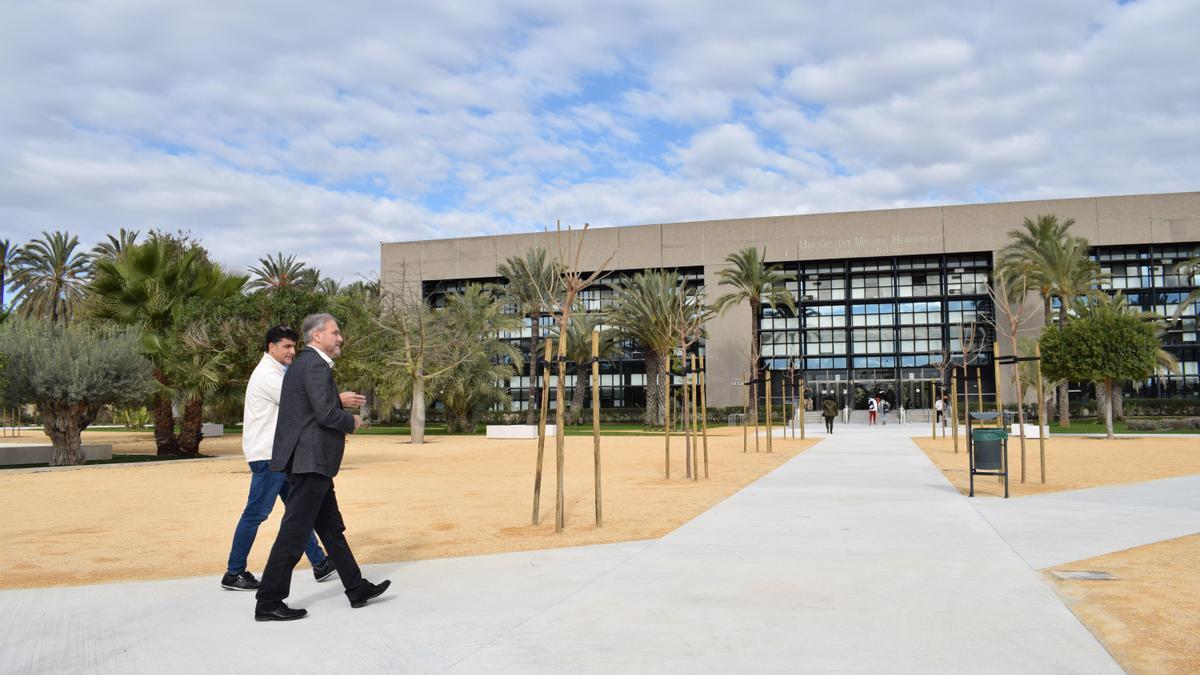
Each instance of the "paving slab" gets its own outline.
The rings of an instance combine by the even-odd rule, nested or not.
[[[281,625],[252,622],[253,595],[219,591],[216,578],[0,592],[0,672],[92,671],[101,672],[219,672],[262,670],[377,672],[964,672],[1122,672],[1104,649],[968,501],[958,494],[906,435],[911,427],[886,428],[840,427],[831,437],[658,541],[417,562],[368,568],[369,578],[391,577],[393,589],[377,603],[351,611],[336,585],[314,583],[305,569],[298,572],[292,604],[312,611],[310,618]]]
[[[1200,533],[1200,474],[1131,484],[1043,494],[1013,499],[982,498],[971,501],[975,508],[1034,570],[1046,568],[1169,539]]]

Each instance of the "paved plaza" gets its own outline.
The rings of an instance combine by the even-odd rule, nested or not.
[[[1197,477],[1009,500],[963,498],[907,437],[927,427],[886,427],[838,426],[834,435],[670,534],[656,541],[367,566],[368,578],[394,581],[387,595],[363,609],[351,610],[336,583],[317,585],[305,569],[298,570],[291,605],[309,609],[311,616],[295,623],[254,623],[252,594],[220,591],[217,576],[141,583],[0,592],[0,672],[182,672],[645,672],[1122,672],[1106,651],[1048,587],[1036,569],[1138,544],[1200,531],[1200,492]],[[1107,527],[1079,526],[1108,516]]]

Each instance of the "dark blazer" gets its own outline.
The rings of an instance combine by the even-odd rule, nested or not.
[[[279,472],[287,470],[288,461],[292,461],[291,473],[316,473],[333,478],[338,472],[344,452],[346,434],[353,433],[355,429],[353,415],[342,408],[331,368],[313,347],[308,347],[300,351],[284,375],[270,469]]]

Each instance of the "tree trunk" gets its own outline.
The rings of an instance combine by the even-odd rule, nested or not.
[[[645,406],[643,418],[644,427],[656,427],[662,424],[661,401],[661,383],[659,382],[661,370],[658,355],[653,353],[648,350],[644,350],[645,378]]]
[[[464,433],[469,434],[474,433],[475,429],[474,419],[470,411],[452,411],[447,408],[447,422],[448,432],[458,434]]]
[[[538,423],[538,408],[540,404],[540,389],[538,377],[538,370],[540,351],[538,347],[540,340],[540,317],[534,314],[531,325],[531,333],[530,376],[530,389],[525,424],[533,425]]]
[[[1069,396],[1069,383],[1063,382],[1058,387],[1058,407],[1059,425],[1065,430],[1070,425]],[[1060,311],[1058,322],[1060,328],[1065,326],[1065,306]]]
[[[760,301],[752,298],[750,302],[752,329],[751,335],[752,339],[751,346],[751,375],[750,396],[751,404],[750,408],[751,424],[757,424],[759,401],[757,394],[759,386],[755,382],[759,379],[760,329]]]
[[[684,382],[683,389],[681,420],[684,434],[685,452],[685,478],[693,478],[693,449],[691,441],[689,399],[690,383],[688,371],[688,355],[686,346],[681,340],[683,368],[684,374],[683,378]]]
[[[1124,396],[1123,387],[1118,386],[1114,388],[1112,393],[1113,411],[1114,419],[1120,421],[1125,419],[1124,406]]]
[[[375,396],[373,388],[371,388],[364,392],[364,397],[366,400],[360,410],[362,421],[363,419],[364,424],[370,424],[372,420],[372,412],[375,401]]]
[[[419,369],[414,377],[412,391],[412,398],[410,408],[410,443],[415,444],[423,444],[424,440],[426,424],[425,383],[424,378]]]
[[[195,456],[199,454],[199,446],[202,439],[203,407],[204,399],[201,395],[187,401],[184,408],[179,437],[179,450],[181,454]]]
[[[174,431],[174,417],[171,397],[162,390],[154,395],[153,401],[154,413],[154,435],[158,456],[169,456],[178,455],[180,451],[178,441]],[[164,375],[161,370],[155,369],[154,376],[161,386],[165,387],[167,383]]]
[[[1104,382],[1104,386],[1107,393],[1107,403],[1105,406],[1105,416],[1106,436],[1109,440],[1114,438],[1113,427],[1113,380],[1109,379]]]
[[[41,411],[44,431],[51,439],[54,450],[50,463],[51,466],[61,466],[82,465],[85,460],[81,447],[81,431],[88,425],[82,421],[84,406],[78,402],[73,404],[39,405]]]
[[[590,363],[580,364],[576,374],[575,386],[573,392],[571,408],[571,420],[568,424],[581,424],[585,418],[585,408],[590,386]]]

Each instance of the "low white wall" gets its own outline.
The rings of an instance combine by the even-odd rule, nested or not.
[[[53,446],[49,443],[0,443],[0,466],[6,466],[30,464],[49,464],[53,454]],[[80,447],[87,461],[112,459],[112,444],[85,444]]]
[[[538,425],[487,425],[486,430],[486,437],[500,439],[536,439],[538,436]],[[554,437],[556,434],[556,425],[548,424],[546,427],[546,437]]]

